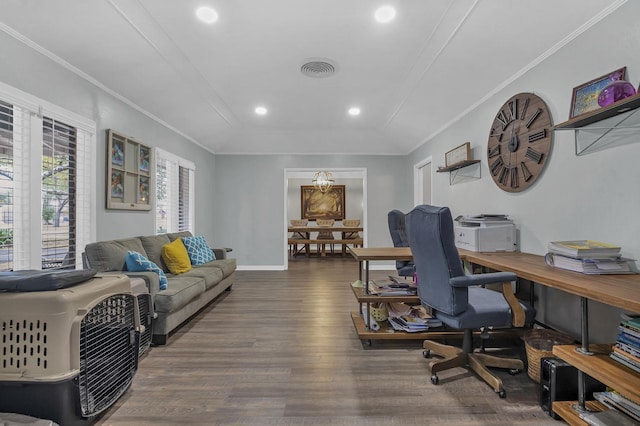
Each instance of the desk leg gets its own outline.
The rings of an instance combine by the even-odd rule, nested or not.
[[[369,262],[367,259],[365,262],[365,280],[364,284],[365,294],[369,294]],[[370,303],[366,303],[366,326],[367,330],[371,330],[370,324],[371,318],[371,312]]]
[[[593,355],[593,352],[589,350],[588,316],[588,299],[584,297],[581,297],[581,346],[575,350],[586,356]],[[585,374],[582,370],[578,370],[578,404],[575,408],[577,411],[582,412],[588,411],[585,405],[586,393],[585,379],[586,380]]]

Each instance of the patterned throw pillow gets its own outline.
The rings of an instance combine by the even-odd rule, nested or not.
[[[192,265],[201,265],[216,259],[213,252],[205,240],[203,236],[196,236],[192,237],[182,237],[182,241],[186,248]]]
[[[187,251],[183,243],[179,237],[171,243],[166,244],[162,247],[162,251],[161,255],[170,272],[173,274],[179,274],[187,272],[191,269],[191,262]]]
[[[134,251],[128,251],[126,256],[126,260],[127,270],[134,272],[143,272],[148,271],[157,273],[159,277],[159,286],[160,290],[166,290],[168,281],[165,274],[163,270],[158,267],[155,263],[147,259],[146,257],[139,253]]]

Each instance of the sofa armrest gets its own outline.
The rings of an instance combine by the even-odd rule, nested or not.
[[[229,252],[233,250],[230,248],[212,248],[213,251],[216,258],[217,259],[221,260],[222,259],[226,259],[227,257],[227,252]]]
[[[155,299],[155,295],[159,292],[159,277],[157,273],[153,272],[139,272],[123,271],[119,272],[126,275],[132,278],[142,278],[145,282],[153,299]]]

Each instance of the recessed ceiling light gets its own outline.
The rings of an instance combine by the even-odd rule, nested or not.
[[[383,23],[387,23],[394,19],[394,18],[396,14],[396,9],[391,6],[383,6],[376,10],[375,14],[375,18],[377,22]]]
[[[196,9],[196,16],[202,21],[208,24],[212,24],[218,20],[218,13],[213,9],[209,7],[204,6]]]
[[[265,115],[267,113],[267,109],[265,107],[261,106],[255,108],[255,113],[259,115]]]
[[[354,116],[358,116],[361,112],[360,108],[356,107],[350,107],[348,111],[349,115]]]

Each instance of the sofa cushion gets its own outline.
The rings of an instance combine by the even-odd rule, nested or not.
[[[178,238],[172,242],[163,246],[162,253],[162,257],[169,270],[173,274],[179,274],[187,272],[191,269],[191,262],[187,251],[180,238]]]
[[[221,269],[223,273],[223,277],[225,278],[232,274],[236,269],[236,258],[228,258],[226,259],[219,259],[209,262],[202,266],[214,266]]]
[[[154,309],[159,312],[166,313],[171,313],[185,306],[198,297],[205,291],[205,283],[203,279],[195,276],[189,277],[183,274],[176,276],[170,276],[170,281],[167,289],[156,294],[154,301]]]
[[[95,269],[100,272],[117,271],[122,271],[126,270],[126,257],[128,251],[134,251],[146,255],[145,250],[139,238],[124,239],[91,243],[86,245],[85,250],[85,254],[88,260],[90,268]]]
[[[165,274],[155,263],[151,261],[141,254],[137,252],[133,251],[129,251],[126,256],[126,266],[128,271],[139,272],[148,271],[157,273],[159,277],[159,287],[161,291],[167,288],[167,278]]]
[[[190,258],[193,265],[201,265],[216,259],[213,252],[207,243],[203,236],[195,236],[193,237],[183,237],[182,240],[186,248]]]
[[[166,234],[161,234],[159,235],[149,236],[145,236],[139,237],[142,244],[145,250],[148,259],[155,263],[165,272],[170,272],[166,264],[162,258],[162,247],[167,244],[171,242],[169,238]]]
[[[195,277],[199,277],[204,279],[205,283],[206,291],[218,284],[224,278],[223,271],[219,268],[215,266],[207,266],[211,264],[199,266],[193,266],[190,271],[180,276]]]
[[[170,241],[173,241],[179,238],[190,237],[194,236],[193,235],[190,231],[181,231],[179,232],[169,233],[165,234],[169,237]]]

